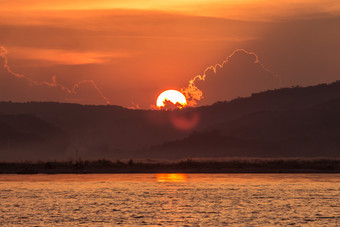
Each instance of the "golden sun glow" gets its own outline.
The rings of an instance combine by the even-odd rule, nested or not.
[[[156,102],[157,107],[160,108],[166,107],[168,103],[170,103],[174,106],[180,109],[187,105],[187,101],[184,95],[180,92],[176,90],[166,90],[159,95]]]

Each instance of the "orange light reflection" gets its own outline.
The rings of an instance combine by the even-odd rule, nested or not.
[[[175,173],[171,173],[173,174],[156,174],[157,183],[158,182],[186,182],[187,180],[187,175],[185,174]]]

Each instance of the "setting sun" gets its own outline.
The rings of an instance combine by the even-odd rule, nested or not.
[[[158,108],[166,107],[167,103],[173,104],[173,106],[175,106],[180,109],[187,105],[187,102],[185,96],[180,92],[176,90],[166,90],[159,95],[157,99],[156,104]]]

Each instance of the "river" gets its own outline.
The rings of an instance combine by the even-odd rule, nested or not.
[[[23,175],[1,174],[0,179],[0,226],[118,226],[229,226],[285,226],[289,225],[308,226],[336,226],[340,224],[340,174],[80,174],[65,174],[47,175],[43,174]]]

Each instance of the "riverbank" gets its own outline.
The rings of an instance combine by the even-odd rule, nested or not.
[[[76,161],[39,162],[0,162],[0,174],[47,174],[102,173],[340,173],[340,159],[331,159],[321,158],[319,159],[233,159],[220,161],[216,160],[191,160],[191,159],[173,162],[138,162],[133,160],[125,161],[95,160],[97,161],[84,161],[80,160]]]

